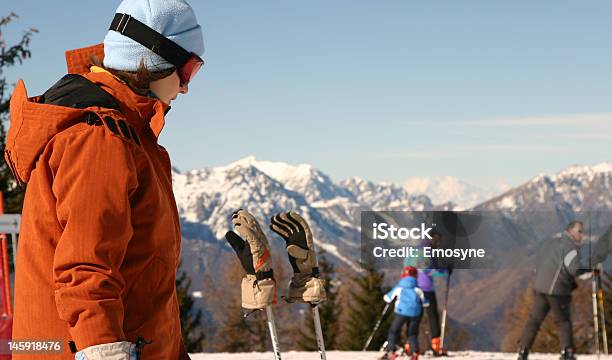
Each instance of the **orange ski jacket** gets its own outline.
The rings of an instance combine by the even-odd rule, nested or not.
[[[163,127],[167,106],[157,99],[137,95],[124,83],[108,72],[90,72],[86,65],[92,52],[102,57],[102,46],[98,46],[66,52],[69,73],[44,95],[28,98],[23,81],[19,80],[10,102],[10,122],[5,157],[19,183],[27,183],[16,264],[13,340],[36,340],[61,341],[64,347],[63,353],[45,355],[44,359],[75,359],[67,344],[72,340],[78,351],[93,345],[122,341],[136,342],[138,336],[153,342],[143,348],[143,359],[188,359],[182,342],[175,282],[180,252],[181,229],[171,181],[171,165],[168,153],[156,140]],[[13,355],[15,359],[40,359],[40,354]]]

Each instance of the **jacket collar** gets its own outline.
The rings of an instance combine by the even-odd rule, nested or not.
[[[573,245],[573,246],[578,247],[580,247],[579,246],[573,238],[567,231],[563,231],[562,238],[564,239]]]
[[[85,48],[67,51],[66,56],[68,71],[72,73],[79,73],[98,85],[113,96],[119,104],[123,113],[128,117],[128,121],[138,128],[142,129],[148,126],[152,131],[157,140],[165,124],[165,114],[169,111],[170,106],[155,98],[140,95],[136,93],[124,82],[107,71],[90,71],[89,65],[91,56],[95,56],[102,60],[104,56],[102,43]]]

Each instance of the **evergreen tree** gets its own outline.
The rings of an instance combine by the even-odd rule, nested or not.
[[[346,310],[348,313],[343,324],[343,335],[339,342],[338,348],[345,350],[361,350],[365,344],[369,336],[381,314],[385,304],[383,296],[389,289],[384,286],[384,273],[375,269],[372,263],[362,264],[363,272],[354,276],[350,285],[351,289],[348,291],[349,299]],[[387,315],[387,317],[378,330],[371,343],[369,349],[379,349],[386,339],[391,317]],[[391,310],[387,312],[390,314]]]
[[[333,350],[336,346],[336,340],[338,333],[338,313],[339,309],[338,302],[338,291],[334,282],[335,274],[335,268],[333,264],[328,261],[324,251],[319,251],[319,267],[322,279],[324,280],[327,299],[322,304],[318,305],[322,331],[326,350]],[[311,351],[317,350],[316,334],[314,329],[314,325],[312,313],[310,306],[306,305],[303,325],[299,330],[300,335],[297,341],[297,345],[300,350]]]
[[[201,326],[202,311],[199,309],[194,313],[193,304],[194,306],[194,300],[190,294],[191,280],[185,271],[181,271],[179,276],[176,279],[176,283],[177,295],[180,312],[180,318],[183,342],[188,352],[201,352],[203,349],[203,342],[205,335]]]
[[[9,89],[10,84],[4,75],[4,71],[6,68],[20,64],[26,59],[31,57],[31,53],[29,49],[30,42],[33,35],[38,30],[31,28],[24,32],[20,41],[13,45],[8,45],[5,41],[3,35],[3,28],[19,16],[11,12],[8,16],[0,18],[0,146],[4,149],[6,145],[6,124],[8,119],[10,95]],[[0,161],[0,190],[3,194],[4,206],[5,213],[21,213],[23,198],[25,191],[17,186],[5,161]]]
[[[219,348],[220,351],[227,352],[239,352],[251,350],[249,340],[244,331],[247,325],[245,320],[242,314],[240,305],[233,301],[232,300],[231,304],[227,304],[227,316],[224,321],[220,326],[218,333],[218,337],[223,340]]]
[[[218,336],[222,341],[219,350],[225,352],[236,352],[269,351],[272,347],[269,336],[265,311],[261,310],[257,310],[251,313],[245,318],[243,314],[244,309],[241,309],[240,302],[232,301],[227,307],[227,315],[218,332]]]

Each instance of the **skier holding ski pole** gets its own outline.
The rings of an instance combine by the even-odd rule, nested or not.
[[[586,272],[592,271],[581,263],[580,246],[583,238],[583,223],[579,221],[571,221],[567,226],[561,237],[552,239],[542,246],[537,256],[536,271],[534,285],[534,292],[535,298],[532,311],[523,331],[518,356],[518,360],[526,360],[530,349],[534,341],[540,326],[547,314],[551,309],[559,330],[562,353],[561,360],[575,360],[575,350],[570,313],[571,303],[571,293],[577,286],[574,278]]]
[[[434,278],[445,276],[450,277],[452,269],[440,269],[435,258],[417,258],[407,257],[404,262],[404,266],[413,266],[418,268],[417,287],[423,291],[425,298],[430,305],[426,309],[429,322],[429,326],[431,337],[431,348],[434,356],[446,355],[447,351],[443,348],[441,327],[434,282]],[[421,247],[428,246],[432,248],[438,248],[442,240],[442,234],[438,231],[434,229],[430,232],[431,239],[423,241]],[[446,312],[446,302],[443,311],[442,328],[445,328]],[[406,353],[410,352],[410,345],[406,343]],[[445,293],[448,294],[448,287]]]
[[[412,360],[417,360],[419,355],[418,330],[422,309],[429,305],[424,295],[422,290],[417,287],[417,269],[408,265],[403,270],[401,279],[393,289],[387,293],[384,297],[385,302],[390,303],[397,299],[396,304],[394,317],[388,333],[387,344],[384,355],[378,360],[393,360],[397,359],[398,355],[396,347],[402,326],[407,323],[408,325],[408,340],[410,344],[410,351],[408,354]]]
[[[273,270],[268,241],[255,218],[246,210],[240,209],[232,214],[232,222],[236,231],[228,231],[225,237],[236,253],[245,272],[241,286],[242,308],[249,310],[266,310],[267,320],[274,352],[275,360],[281,360],[281,355],[271,305],[276,303],[276,283]]]
[[[272,217],[270,228],[284,239],[289,260],[294,273],[289,286],[288,296],[282,298],[290,303],[297,302],[308,303],[311,307],[318,349],[322,360],[326,360],[325,345],[317,305],[326,300],[326,295],[323,280],[319,278],[319,271],[312,233],[308,224],[300,215],[294,212],[280,213]]]

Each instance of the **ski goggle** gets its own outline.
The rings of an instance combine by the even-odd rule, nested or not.
[[[180,80],[181,86],[187,85],[195,76],[201,68],[205,62],[197,55],[192,52],[190,57],[187,61],[181,68],[177,68],[177,73]]]
[[[186,85],[192,80],[205,62],[196,54],[188,51],[173,41],[164,36],[128,14],[116,13],[108,30],[116,31],[144,46],[175,66],[182,86]]]

